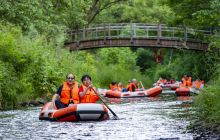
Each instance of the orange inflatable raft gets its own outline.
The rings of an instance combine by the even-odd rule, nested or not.
[[[116,91],[108,90],[105,94],[106,97],[113,98],[125,98],[140,97],[154,97],[161,93],[162,92],[162,88],[160,86],[156,86],[156,87],[151,88],[147,90],[140,91],[130,92],[124,92]]]
[[[180,87],[179,86],[178,84],[177,84],[166,84],[161,87],[164,89],[168,89],[175,90]]]
[[[75,104],[71,106],[57,110],[51,109],[50,110],[51,102],[49,102],[45,104],[41,110],[39,117],[40,120],[45,120],[62,122],[66,122],[85,121],[100,121],[104,120],[109,119],[109,115],[107,110],[105,106],[101,104],[90,103],[80,104]]]
[[[181,88],[177,88],[176,91],[176,95],[181,96],[190,96],[190,93],[195,94],[199,94],[200,92],[201,91],[193,88],[185,87],[179,87]]]
[[[177,88],[176,91],[176,95],[179,96],[189,96],[190,94],[190,88],[184,87],[179,87],[181,88]]]

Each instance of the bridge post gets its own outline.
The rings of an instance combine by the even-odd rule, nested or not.
[[[133,44],[134,43],[133,40],[133,23],[131,21],[130,26],[130,32],[131,30],[130,35],[130,43]]]
[[[112,37],[111,36],[110,25],[110,24],[108,24],[108,38]]]
[[[187,27],[184,27],[184,42],[183,43],[184,47],[188,47],[185,45],[188,43],[186,43],[188,39]]]
[[[184,27],[184,41],[186,42],[188,37],[187,32],[187,27]]]
[[[133,23],[133,37],[136,37],[136,25],[137,24]]]
[[[162,36],[162,25],[159,23],[157,27],[157,43],[160,44],[160,40]]]
[[[104,24],[104,44],[106,44],[106,24]]]
[[[83,40],[87,39],[86,38],[86,29],[84,25],[83,32]]]

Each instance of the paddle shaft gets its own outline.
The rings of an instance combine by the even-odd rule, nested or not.
[[[145,89],[141,81],[140,81],[142,88],[144,88]]]
[[[110,111],[118,120],[119,118],[113,111],[104,101],[96,91],[94,88],[91,88],[100,99],[104,104]]]

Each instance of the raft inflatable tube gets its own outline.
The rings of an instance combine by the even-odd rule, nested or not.
[[[190,96],[190,88],[184,87],[179,87],[181,88],[177,88],[176,91],[176,95],[179,96]]]
[[[162,88],[160,86],[156,86],[156,87],[151,88],[147,90],[140,91],[130,92],[124,92],[116,91],[108,90],[105,94],[106,97],[111,98],[126,98],[141,97],[154,97],[156,96],[162,92]]]
[[[171,90],[169,89],[173,90],[177,90],[175,89],[179,88],[179,85],[175,84],[166,84],[162,86],[163,90]]]
[[[140,97],[146,97],[145,91],[140,91],[130,92],[126,92],[116,91],[108,90],[105,94],[106,97],[111,98],[125,98]]]
[[[194,88],[190,88],[190,93],[199,94],[200,92],[200,90]]]
[[[162,87],[158,86],[151,88],[147,90],[146,89],[145,95],[146,93],[147,97],[154,97],[162,93]]]
[[[180,85],[173,84],[171,85],[170,86],[171,90],[175,90],[180,87],[178,86]]]
[[[100,121],[109,119],[109,115],[107,110],[105,106],[101,104],[90,103],[78,104],[74,104],[68,107],[56,110],[57,109],[50,109],[51,103],[52,102],[47,102],[40,111],[39,120],[46,120],[60,122],[67,122],[86,121]]]

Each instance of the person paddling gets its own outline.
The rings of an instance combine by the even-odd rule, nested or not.
[[[56,94],[53,95],[52,100],[51,108],[56,108],[58,109],[67,107],[70,104],[78,104],[79,102],[79,97],[78,93],[79,89],[78,88],[78,84],[75,80],[75,76],[71,73],[66,76],[66,81],[64,82],[63,83],[58,89],[56,93]]]
[[[136,81],[137,83],[136,79],[132,79],[132,82],[128,85],[127,90],[128,91],[133,92],[138,90],[138,87]]]
[[[118,88],[117,83],[114,81],[113,80],[109,86],[109,89],[113,91],[117,90]]]
[[[99,96],[96,95],[94,91],[95,90],[96,90],[94,86],[92,84],[91,80],[92,80],[90,76],[88,75],[83,75],[81,79],[82,83],[83,84],[79,87],[79,91],[80,103],[97,103],[95,102],[99,100]]]

